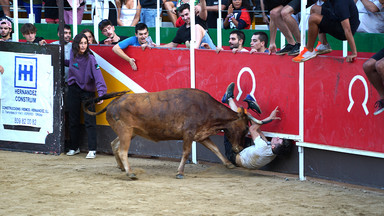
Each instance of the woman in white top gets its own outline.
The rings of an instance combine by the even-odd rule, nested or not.
[[[141,8],[140,1],[136,0],[136,3],[135,0],[116,0],[116,2],[118,9],[118,17],[117,22],[119,26],[136,26],[140,19],[140,14]]]

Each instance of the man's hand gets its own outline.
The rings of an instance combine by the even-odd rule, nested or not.
[[[348,55],[346,58],[346,62],[353,63],[355,60],[357,56],[357,54],[350,54],[352,55]]]
[[[281,120],[281,118],[279,117],[277,117],[277,113],[279,112],[278,107],[278,105],[275,109],[275,110],[272,111],[269,117],[271,121],[272,120]]]
[[[251,49],[250,54],[257,53],[257,50],[255,49]]]
[[[40,40],[42,41],[39,41],[39,45],[42,46],[48,43],[44,40]]]
[[[151,48],[151,46],[147,43],[143,44],[142,43],[141,47],[143,51],[148,47],[150,50]]]
[[[216,47],[216,52],[217,54],[222,51],[225,50],[221,47]]]
[[[128,61],[131,66],[132,70],[136,71],[137,69],[137,67],[135,63],[135,59],[131,58],[130,57],[130,61],[129,59]]]
[[[230,4],[228,8],[227,14],[228,13],[229,14],[233,14],[234,8],[232,4]]]
[[[277,50],[276,45],[277,44],[271,43],[269,47],[270,55],[272,53],[276,53]]]
[[[3,74],[4,73],[4,69],[0,64],[0,73]]]
[[[112,38],[108,38],[104,40],[104,44],[109,45],[111,45],[113,41],[112,42],[113,39]]]

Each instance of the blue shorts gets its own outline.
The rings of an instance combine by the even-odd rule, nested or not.
[[[201,43],[207,43],[209,45],[210,49],[216,50],[216,47],[213,42],[208,33],[207,31],[202,39]],[[200,46],[200,49],[205,49],[204,47]]]

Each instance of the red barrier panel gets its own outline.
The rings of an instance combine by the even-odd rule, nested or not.
[[[377,152],[384,152],[384,139],[380,136],[384,131],[380,126],[384,115],[373,116],[373,104],[378,98],[377,93],[370,84],[362,69],[362,65],[366,59],[359,59],[353,63],[346,63],[343,58],[320,56],[305,63],[304,88],[304,132],[302,142],[319,144]],[[249,92],[254,95],[264,113],[259,116],[252,112],[257,118],[263,119],[268,116],[275,107],[279,106],[282,120],[263,126],[263,130],[300,138],[299,129],[299,64],[291,62],[292,57],[271,55],[240,53],[234,54],[228,51],[223,51],[218,54],[209,50],[196,50],[195,54],[196,82],[196,88],[206,91],[219,101],[224,93],[227,86],[230,82],[236,82],[235,97],[238,101],[239,105],[246,106],[242,101]],[[167,89],[190,87],[189,50],[183,49],[172,50],[166,49],[155,49],[142,51],[140,48],[132,47],[126,50],[128,55],[136,59],[138,71],[133,71],[128,63],[120,58],[112,51],[110,46],[91,46],[92,50],[130,78],[148,92],[159,91]],[[349,88],[352,81],[351,93],[354,103],[348,111],[350,105]],[[363,108],[362,103],[366,101],[367,109]]]
[[[379,99],[377,92],[369,82],[364,73],[362,66],[366,59],[358,59],[353,63],[347,63],[341,58],[335,58],[318,56],[319,57],[305,63],[305,94],[304,98],[305,104],[304,140],[305,142],[356,149],[378,152],[384,152],[384,136],[384,127],[382,127],[384,119],[384,115],[373,116],[375,101]]]

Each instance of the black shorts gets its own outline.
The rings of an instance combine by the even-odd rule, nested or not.
[[[294,9],[294,13],[295,15],[301,11],[301,0],[293,0],[288,3],[289,7],[290,6]],[[311,6],[318,1],[316,0],[308,0],[307,3],[306,8],[310,7]]]
[[[277,7],[281,5],[284,6],[285,6],[291,1],[293,0],[266,0],[264,1],[265,7],[265,8],[268,12]]]
[[[322,5],[321,10],[321,15],[323,15],[323,17],[319,25],[319,32],[322,33],[327,33],[336,38],[340,40],[347,40],[345,36],[345,33],[342,26],[340,21],[336,20],[332,9],[329,8],[327,2],[326,2]],[[358,27],[354,28],[353,29],[351,25],[351,30],[353,35],[354,35]]]
[[[374,55],[370,58],[372,58],[376,60],[376,61],[380,60],[384,58],[384,48],[382,49]]]

